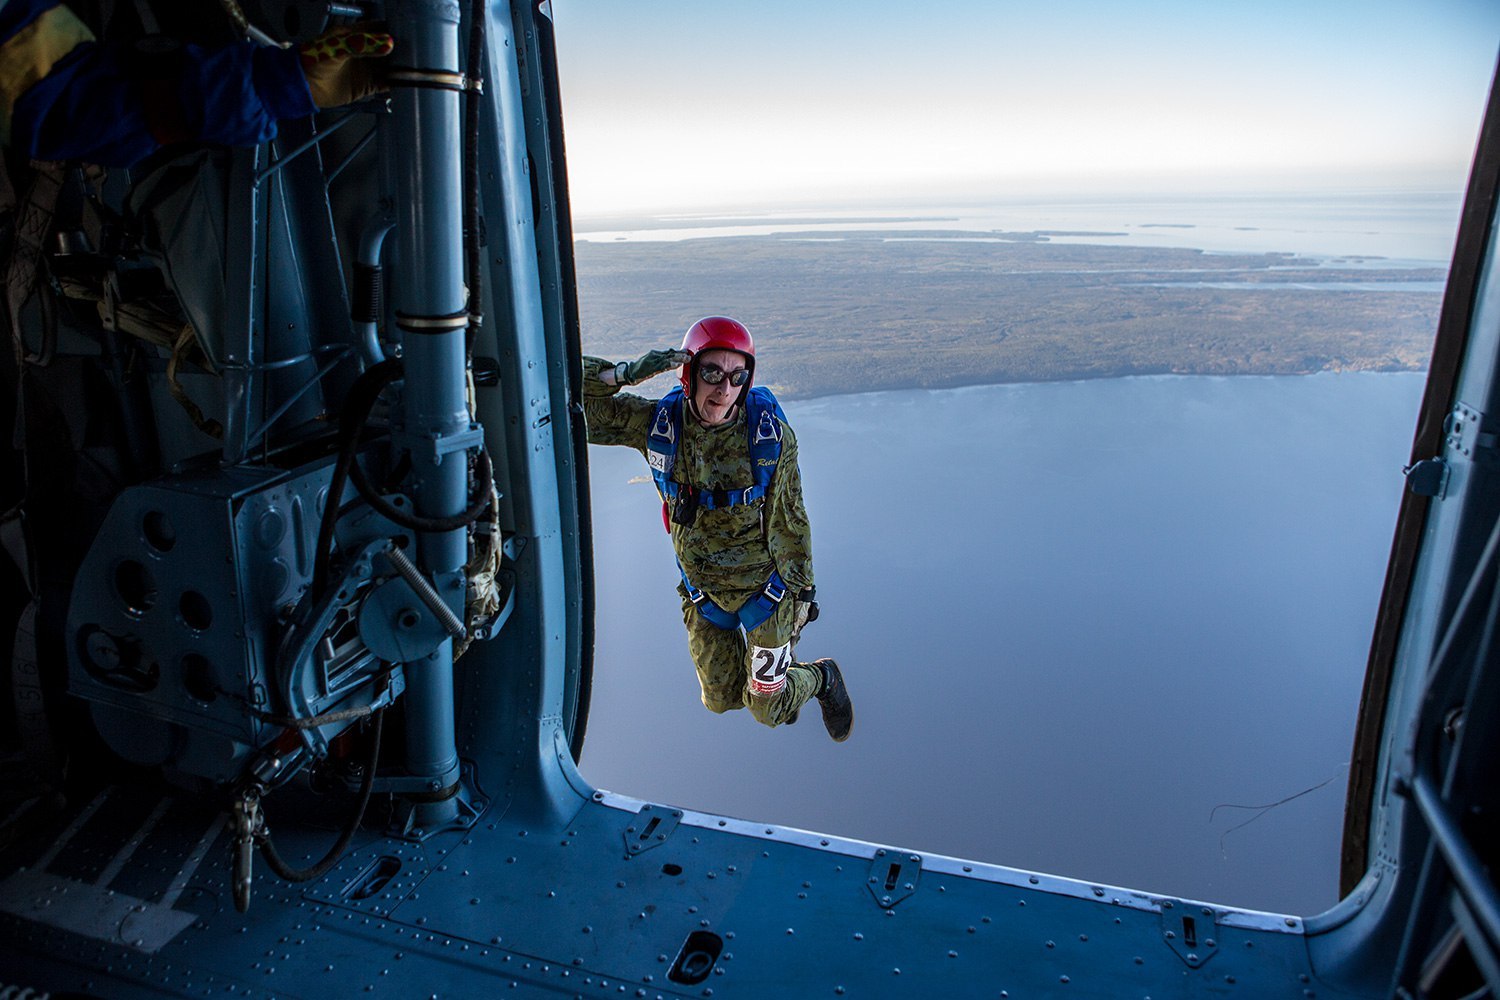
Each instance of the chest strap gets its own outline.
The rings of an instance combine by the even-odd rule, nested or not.
[[[675,502],[683,493],[695,493],[697,498],[697,506],[709,510],[721,509],[738,505],[746,505],[762,498],[766,493],[766,486],[758,484],[742,489],[699,488],[669,480],[662,485],[661,492],[664,500],[670,503]]]

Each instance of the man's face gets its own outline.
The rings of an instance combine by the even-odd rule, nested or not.
[[[747,359],[738,352],[719,349],[704,351],[696,357],[696,373],[692,390],[694,403],[701,423],[710,427],[724,424],[733,417],[735,405],[744,390],[744,383],[734,386],[733,381],[746,377],[734,374],[748,369]],[[722,373],[723,377],[715,384],[704,381],[704,373]]]

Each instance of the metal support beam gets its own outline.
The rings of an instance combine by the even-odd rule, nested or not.
[[[459,73],[459,6],[449,0],[408,0],[392,6],[392,29],[397,41],[392,67],[410,72],[397,74],[392,87],[396,260],[392,294],[398,321],[403,330],[406,379],[401,418],[405,436],[442,441],[469,430],[465,385],[464,322],[446,320],[467,315],[462,269],[460,94],[455,90],[421,84],[405,78]],[[412,672],[406,699],[407,723],[406,765],[409,772],[446,789],[458,781],[459,763],[455,746],[452,644],[450,639]],[[412,490],[418,514],[449,517],[467,506],[467,467],[463,454],[442,454],[440,449],[423,449],[412,453]],[[463,529],[419,535],[416,564],[459,616],[464,608],[466,538]],[[458,813],[455,798],[416,803],[415,824],[428,829],[452,821]]]
[[[1483,936],[1483,940],[1471,942],[1471,950],[1486,949],[1493,956],[1500,948],[1500,898],[1481,861],[1441,798],[1433,781],[1425,775],[1418,775],[1411,782],[1413,797],[1457,889]]]

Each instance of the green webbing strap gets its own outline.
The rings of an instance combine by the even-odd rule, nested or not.
[[[5,276],[5,294],[15,355],[19,365],[43,363],[50,352],[46,344],[36,353],[27,351],[20,319],[22,310],[34,291],[44,243],[50,231],[65,168],[63,163],[33,161],[34,176],[25,198],[18,207],[13,245]]]

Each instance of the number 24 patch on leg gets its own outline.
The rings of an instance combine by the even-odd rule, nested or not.
[[[756,697],[771,697],[781,692],[785,685],[787,672],[792,660],[791,642],[780,646],[767,648],[753,645],[749,648],[751,661],[749,682],[751,694]]]

